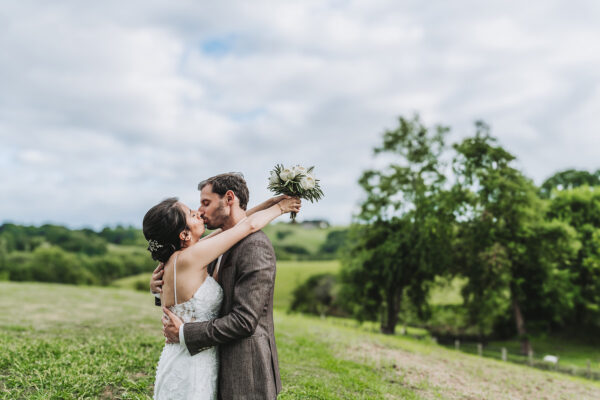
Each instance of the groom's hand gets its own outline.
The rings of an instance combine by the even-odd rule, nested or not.
[[[164,271],[164,263],[161,262],[156,268],[153,272],[152,277],[150,283],[150,289],[152,293],[162,293],[162,286],[164,282],[162,278]]]
[[[291,196],[290,196],[284,194],[276,196],[271,199],[272,205],[273,205],[277,204],[283,200],[291,198]]]
[[[179,330],[183,322],[179,317],[174,314],[167,308],[163,306],[163,311],[165,314],[162,319],[163,325],[163,333],[166,339],[166,343],[179,343]]]

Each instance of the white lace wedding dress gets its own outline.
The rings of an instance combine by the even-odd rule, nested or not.
[[[175,399],[179,400],[188,399],[217,399],[217,389],[219,365],[218,349],[214,346],[191,357],[186,347],[178,344],[165,344],[157,368],[154,392],[154,399],[159,400]],[[177,296],[175,288],[175,306],[169,307],[171,311],[182,319],[185,323],[195,321],[206,321],[217,317],[220,309],[223,296],[221,286],[209,275],[189,301],[177,304]],[[176,265],[177,259],[174,259],[174,287],[176,287]]]

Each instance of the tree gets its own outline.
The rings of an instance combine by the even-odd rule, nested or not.
[[[355,315],[360,319],[380,317],[382,333],[393,334],[398,322],[403,300],[407,299],[423,313],[430,285],[438,271],[447,269],[450,264],[450,248],[453,218],[451,208],[447,207],[449,198],[442,188],[445,181],[440,158],[445,149],[444,138],[448,131],[446,127],[439,126],[429,129],[424,126],[417,115],[410,119],[400,117],[398,128],[384,132],[382,145],[374,149],[375,155],[388,155],[395,161],[380,170],[366,170],[358,181],[366,194],[348,241],[350,246],[343,259],[342,280],[344,284],[342,291],[343,297],[352,304]]]
[[[107,253],[107,244],[105,240],[94,232],[88,229],[78,230],[71,230],[66,227],[46,224],[38,229],[48,242],[61,248],[69,252],[78,252],[90,255],[98,255]]]
[[[590,186],[600,186],[600,169],[594,173],[591,173],[587,171],[581,170],[568,169],[555,174],[546,180],[540,187],[540,196],[544,198],[550,198],[553,190],[560,190],[571,189],[585,185]]]
[[[578,239],[581,243],[581,247],[570,266],[572,281],[577,289],[574,310],[569,321],[571,326],[582,326],[588,328],[600,329],[600,188],[591,188],[584,186],[573,189],[560,191],[552,198],[548,213],[548,218],[556,218],[567,223],[576,230]]]
[[[496,139],[489,134],[489,128],[484,122],[476,122],[476,135],[454,146],[457,154],[453,162],[453,169],[457,180],[453,192],[463,202],[458,209],[458,232],[456,244],[457,264],[468,281],[463,290],[463,296],[471,318],[480,324],[493,322],[493,318],[505,309],[511,309],[517,333],[521,339],[522,351],[526,355],[531,349],[526,321],[542,322],[548,319],[564,317],[571,305],[570,298],[561,296],[564,289],[566,293],[573,293],[563,285],[568,272],[563,266],[569,261],[577,247],[574,231],[562,222],[545,220],[545,204],[537,195],[537,190],[531,181],[511,165],[515,157],[496,143]]]

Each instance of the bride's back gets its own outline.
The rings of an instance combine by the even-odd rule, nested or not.
[[[176,282],[177,304],[182,303],[191,299],[198,289],[208,277],[208,273],[206,268],[196,268],[192,266],[189,260],[181,256],[185,250],[174,252],[164,266],[163,283],[161,298],[162,305],[169,307],[175,305],[175,300],[174,279],[176,273]]]

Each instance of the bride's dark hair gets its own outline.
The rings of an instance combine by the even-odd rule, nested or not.
[[[171,255],[177,250],[181,249],[181,242],[179,236],[181,232],[187,229],[186,216],[184,212],[178,204],[178,198],[173,197],[164,200],[150,209],[145,215],[143,219],[143,233],[145,237],[149,242],[148,250],[150,251],[153,259],[162,262],[167,262]]]

